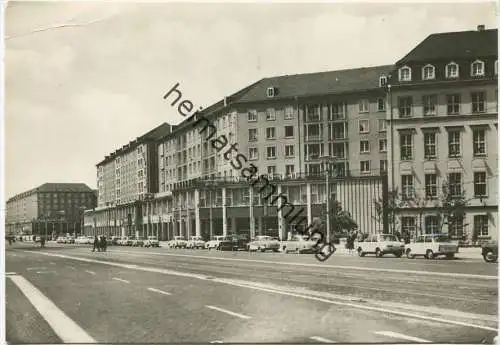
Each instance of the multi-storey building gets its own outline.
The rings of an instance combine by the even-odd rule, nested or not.
[[[174,235],[201,235],[205,237],[232,232],[249,232],[250,236],[267,233],[284,238],[299,220],[289,220],[276,205],[269,205],[257,187],[252,188],[233,164],[238,152],[277,186],[276,194],[282,194],[297,208],[303,208],[307,223],[325,214],[326,187],[324,173],[324,156],[328,156],[328,171],[334,171],[329,187],[331,196],[338,199],[353,216],[363,231],[371,232],[377,230],[372,200],[381,196],[381,176],[387,169],[386,112],[385,90],[381,87],[393,65],[319,73],[266,78],[200,112],[216,127],[218,137],[225,136],[228,146],[223,150],[206,138],[208,131],[200,132],[200,126],[193,126],[194,119],[185,122],[158,142],[160,189],[154,200],[143,205],[145,234],[152,232],[169,239]],[[181,94],[171,90],[167,102],[175,104]],[[234,145],[233,152],[228,152],[230,145]]]
[[[438,231],[448,232],[452,236],[470,242],[497,238],[498,218],[498,151],[498,103],[497,30],[486,30],[480,25],[476,31],[455,32],[430,35],[396,64],[388,86],[389,104],[387,118],[390,122],[389,148],[392,152],[389,156],[389,183],[391,189],[401,191],[401,199],[418,200],[401,209],[399,222],[402,229],[412,233],[432,233]],[[464,217],[446,219],[442,201],[447,197],[460,197],[464,191],[467,204]]]
[[[96,198],[94,192],[86,185],[82,183],[46,183],[38,187],[19,194],[11,198],[7,202],[6,213],[6,232],[20,234],[45,234],[50,235],[64,233],[81,233],[81,228],[83,217],[83,211],[88,208],[92,208],[96,206]]]

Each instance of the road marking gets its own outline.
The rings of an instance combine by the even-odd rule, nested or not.
[[[48,263],[51,265],[56,265],[56,263],[52,262]]]
[[[411,270],[393,269],[374,268],[358,266],[346,266],[323,264],[313,264],[290,262],[285,262],[262,260],[237,259],[235,258],[219,257],[195,255],[174,254],[154,252],[149,252],[144,255],[159,255],[164,256],[185,257],[207,259],[229,261],[254,262],[277,265],[285,265],[309,267],[325,268],[327,269],[334,268],[350,270],[370,271],[394,273],[413,274],[437,276],[461,278],[481,279],[490,280],[497,280],[499,276],[482,275],[459,273],[440,272],[422,271]],[[137,254],[137,252],[122,250],[113,250],[113,252],[133,253]]]
[[[26,270],[30,271],[35,270],[46,269],[46,267],[28,267],[30,268],[26,268]]]
[[[171,295],[171,293],[163,291],[158,289],[153,288],[149,287],[151,288],[146,289],[153,292],[155,292],[166,295]]]
[[[244,319],[252,319],[250,318],[252,317],[241,314],[230,311],[225,309],[219,308],[214,306],[206,305],[207,308],[211,309],[224,313],[237,317]]]
[[[35,273],[39,274],[54,273],[56,273],[56,271],[38,271]]]
[[[431,343],[431,341],[402,334],[389,331],[378,331],[380,332],[375,332],[375,334],[395,338],[401,339],[418,342],[419,343]]]
[[[308,339],[314,340],[319,342],[328,343],[335,343],[337,342],[318,336],[313,336]]]
[[[91,274],[92,275],[96,275],[96,273],[92,271],[86,270],[85,271],[85,272]]]
[[[18,273],[14,272],[7,272],[4,274],[9,275],[15,275]]]
[[[224,284],[252,289],[301,298],[359,309],[385,313],[402,316],[414,319],[422,319],[428,321],[434,321],[446,324],[450,324],[492,331],[497,331],[497,328],[493,328],[487,326],[435,317],[431,317],[427,314],[421,315],[404,311],[400,311],[384,308],[380,306],[372,306],[357,304],[353,304],[350,297],[344,298],[345,301],[334,301],[329,299],[308,295],[303,292],[297,293],[290,289],[287,292],[282,286],[280,290],[274,288],[264,287],[264,284],[260,284],[249,282],[210,277],[212,281]],[[200,274],[188,273],[180,272],[172,270],[141,266],[120,263],[101,260],[90,259],[60,254],[41,252],[37,252],[36,254],[56,257],[91,263],[96,263],[111,266],[130,269],[163,274],[193,278],[193,279],[208,280],[208,277]],[[446,310],[441,311],[441,316],[451,316],[445,314]],[[306,291],[310,293],[318,293],[314,291]],[[488,317],[486,314],[484,317]]]
[[[217,340],[213,341],[209,342],[211,343],[223,343],[223,341]]]
[[[26,279],[23,277],[18,275],[8,276],[21,291],[31,303],[39,313],[47,322],[62,341],[64,343],[95,343],[97,342],[80,327],[39,290]]]
[[[120,281],[126,283],[130,283],[130,281],[115,277],[111,278],[114,280]]]

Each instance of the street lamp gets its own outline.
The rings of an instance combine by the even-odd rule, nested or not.
[[[206,181],[205,185],[209,191],[209,212],[210,222],[209,220],[210,226],[210,239],[214,238],[213,237],[213,191],[217,189],[216,188],[218,185],[218,181],[214,180],[209,180],[211,181]]]
[[[330,240],[330,198],[329,185],[330,165],[336,161],[336,158],[333,156],[329,156],[325,155],[320,157],[326,176],[325,180],[326,186],[326,224],[327,222],[326,227],[327,227],[326,232],[326,238],[327,244]]]

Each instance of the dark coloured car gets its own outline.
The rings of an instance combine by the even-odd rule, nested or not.
[[[231,235],[219,243],[219,250],[224,251],[232,251],[245,250],[248,243],[249,242],[247,236],[243,235]]]
[[[482,255],[485,261],[489,263],[492,263],[497,262],[498,258],[498,243],[496,242],[491,242],[489,243],[483,244],[482,249]]]

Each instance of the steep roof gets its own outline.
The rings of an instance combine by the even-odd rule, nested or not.
[[[498,55],[498,29],[490,29],[481,31],[468,31],[440,33],[432,34],[425,39],[404,57],[396,63],[399,65],[407,63],[422,61],[447,60],[474,59],[478,57],[494,56]]]
[[[246,92],[238,98],[233,101],[233,103],[240,103],[263,101],[269,101],[266,92],[269,87],[273,87],[277,88],[277,95],[271,99],[284,99],[296,97],[305,97],[318,95],[337,94],[348,92],[356,92],[374,89],[379,87],[379,77],[383,74],[389,73],[393,69],[393,65],[378,66],[313,73],[280,76],[265,78],[258,82]]]
[[[92,192],[92,189],[90,187],[83,183],[46,183],[36,188],[36,191],[41,192]]]

